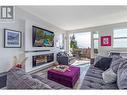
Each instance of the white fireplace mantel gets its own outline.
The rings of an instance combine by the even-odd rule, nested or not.
[[[25,67],[25,71],[30,73],[43,69],[48,67],[52,65],[53,65],[53,62],[54,64],[56,60],[55,59],[55,58],[53,59],[55,60],[51,62],[47,64],[45,64],[35,67],[32,66],[32,56],[41,55],[45,54],[54,53],[54,57],[55,57],[55,56],[56,54],[52,51],[46,51],[42,52],[38,51],[40,52],[27,52],[25,53],[25,57],[28,57],[27,61],[26,59]]]

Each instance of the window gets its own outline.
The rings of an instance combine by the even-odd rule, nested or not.
[[[59,37],[60,49],[64,49],[64,34],[61,34]]]
[[[98,32],[94,32],[93,34],[93,38],[99,38]]]
[[[98,49],[98,39],[95,39],[94,42],[94,49]]]
[[[56,39],[56,47],[62,49],[64,49],[64,34],[61,34],[57,36]]]
[[[99,33],[97,32],[93,32],[93,42],[94,54],[98,54],[98,50],[99,42]]]
[[[127,41],[127,29],[117,29],[119,30],[114,30],[113,33],[114,37],[113,42],[113,48],[127,48],[127,43],[126,45]]]
[[[91,32],[84,32],[80,33],[75,33],[74,36],[75,34],[75,39],[77,42],[78,49],[79,48],[91,48]]]

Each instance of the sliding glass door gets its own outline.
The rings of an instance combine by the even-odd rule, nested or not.
[[[75,56],[81,58],[90,59],[91,57],[91,32],[80,32],[76,33],[70,34],[70,50],[73,56]]]

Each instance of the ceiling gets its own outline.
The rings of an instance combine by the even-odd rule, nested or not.
[[[62,29],[67,30],[72,30],[84,28],[90,27],[103,25],[116,23],[123,22],[127,21],[127,7],[125,6],[18,6],[22,9],[42,19]]]

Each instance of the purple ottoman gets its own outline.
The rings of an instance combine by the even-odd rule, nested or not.
[[[70,66],[69,69],[71,71],[67,71],[63,72],[57,71],[52,69],[48,70],[48,79],[52,80],[59,83],[64,85],[65,86],[72,88],[73,88],[73,87],[79,78],[80,74],[80,68],[78,67]]]

